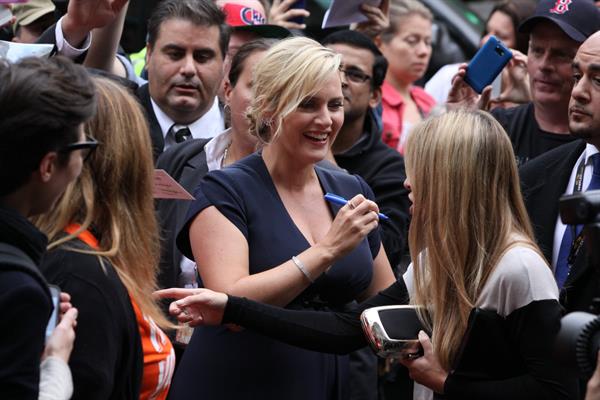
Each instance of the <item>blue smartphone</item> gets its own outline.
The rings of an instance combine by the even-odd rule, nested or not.
[[[58,315],[60,299],[60,295],[61,291],[59,287],[55,285],[48,285],[51,295],[53,310],[52,312],[46,328],[45,337],[46,343],[54,331],[54,330],[58,322]]]
[[[290,8],[291,9],[305,9],[306,4],[306,0],[299,0],[292,4]],[[304,17],[300,16],[301,17],[295,17],[290,19],[289,21],[292,22],[299,24],[304,24]]]
[[[468,84],[478,93],[482,92],[486,86],[490,85],[510,60],[512,57],[512,52],[500,41],[495,36],[491,36],[488,40],[478,51],[468,65],[464,80]]]

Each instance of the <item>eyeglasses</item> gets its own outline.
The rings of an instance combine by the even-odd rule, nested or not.
[[[350,81],[354,82],[355,83],[363,83],[370,79],[372,79],[372,77],[357,69],[349,69],[341,68],[340,71],[345,74],[346,78]]]
[[[72,143],[65,146],[60,149],[59,152],[64,153],[68,153],[77,150],[81,150],[81,155],[84,162],[89,158],[98,145],[98,141],[91,137],[86,135],[86,141]]]

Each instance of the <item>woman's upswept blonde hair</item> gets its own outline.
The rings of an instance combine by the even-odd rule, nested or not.
[[[296,37],[283,40],[272,47],[254,69],[252,84],[253,97],[246,114],[250,124],[250,133],[255,136],[264,144],[269,143],[281,133],[283,119],[295,110],[303,100],[316,94],[331,75],[339,71],[341,60],[341,56],[311,39],[303,37]]]
[[[143,112],[135,98],[119,85],[106,78],[94,77],[97,93],[97,111],[95,116],[85,124],[85,131],[100,143],[96,151],[85,164],[79,179],[69,186],[53,210],[35,221],[39,228],[48,235],[50,242],[49,249],[64,245],[78,236],[80,232],[91,227],[99,240],[99,250],[87,251],[66,247],[70,250],[106,257],[111,262],[128,291],[143,313],[150,316],[161,326],[167,328],[172,327],[150,295],[156,288],[156,277],[158,269],[159,247],[158,225],[155,215],[152,187],[154,165],[148,127]],[[81,230],[64,237],[64,228],[71,223],[81,223]]]
[[[447,370],[451,368],[464,335],[469,315],[491,273],[506,250],[517,243],[523,243],[540,252],[533,240],[532,230],[522,198],[514,153],[507,134],[498,122],[486,112],[453,111],[424,121],[416,126],[407,140],[405,156],[406,171],[412,185],[414,200],[413,213],[409,231],[409,241],[414,270],[415,294],[411,300],[413,304],[425,305],[426,311],[421,317],[433,332],[434,349],[443,367]]]

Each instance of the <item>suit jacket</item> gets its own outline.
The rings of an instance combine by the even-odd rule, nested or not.
[[[151,137],[154,159],[157,160],[159,156],[163,151],[165,143],[163,133],[155,114],[151,103],[148,84],[147,83],[138,88],[136,94],[146,114],[146,118],[149,125],[150,137]]]
[[[156,201],[156,207],[161,229],[161,236],[162,240],[159,277],[158,281],[160,288],[178,287],[178,279],[180,272],[180,265],[182,254],[178,249],[175,242],[176,237],[185,219],[191,201],[166,199]],[[211,139],[192,139],[171,147],[159,156],[157,162],[157,168],[165,170],[188,191],[193,193],[203,177],[208,173],[208,169],[204,147]]]
[[[559,199],[565,192],[573,169],[577,160],[585,149],[586,143],[580,139],[576,141],[560,146],[534,159],[523,166],[519,170],[525,203],[532,223],[536,239],[546,259],[551,263],[556,220],[559,214]],[[579,253],[569,274],[560,295],[561,304],[569,311],[575,311],[579,310],[588,311],[593,298],[600,295],[600,274],[589,265],[584,249]]]

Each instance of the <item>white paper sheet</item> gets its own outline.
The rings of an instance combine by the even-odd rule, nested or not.
[[[348,25],[360,22],[367,21],[367,17],[361,12],[360,7],[361,4],[367,4],[378,7],[381,3],[381,0],[332,0],[329,8],[326,12],[323,19],[322,28],[325,28]]]

